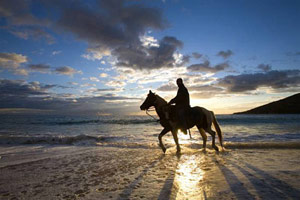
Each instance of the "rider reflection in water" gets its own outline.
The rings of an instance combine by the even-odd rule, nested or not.
[[[176,82],[178,86],[178,89],[176,97],[171,100],[168,104],[170,105],[175,103],[176,110],[178,114],[178,116],[180,123],[180,127],[181,131],[185,134],[187,134],[187,123],[185,117],[186,119],[187,112],[190,108],[190,102],[189,93],[186,87],[184,86],[183,81],[181,78],[178,78]]]

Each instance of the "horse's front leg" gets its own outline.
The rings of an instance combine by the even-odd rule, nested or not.
[[[170,131],[170,129],[166,128],[164,128],[161,132],[158,137],[159,141],[159,145],[165,154],[166,150],[166,149],[164,145],[163,146],[162,138],[164,135]]]
[[[177,129],[173,129],[172,132],[173,137],[176,144],[177,149],[177,153],[180,153],[181,150],[179,145],[177,133],[179,131]]]

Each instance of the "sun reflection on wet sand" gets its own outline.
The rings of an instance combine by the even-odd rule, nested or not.
[[[202,188],[200,187],[201,179],[202,181],[204,175],[204,171],[199,167],[200,162],[199,157],[199,155],[182,155],[176,171],[174,185],[177,189],[176,199],[204,199]]]

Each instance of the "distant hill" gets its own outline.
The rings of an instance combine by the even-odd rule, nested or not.
[[[235,114],[300,114],[300,93],[293,95],[283,99],[276,101],[251,109],[247,111],[234,113]]]

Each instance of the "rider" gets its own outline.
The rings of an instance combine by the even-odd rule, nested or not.
[[[181,129],[184,134],[187,134],[187,124],[185,118],[186,112],[190,107],[190,102],[189,93],[186,87],[184,86],[183,81],[181,78],[178,78],[176,82],[178,87],[178,89],[176,97],[171,100],[168,104],[169,105],[175,103],[176,107],[176,108],[181,125]]]

